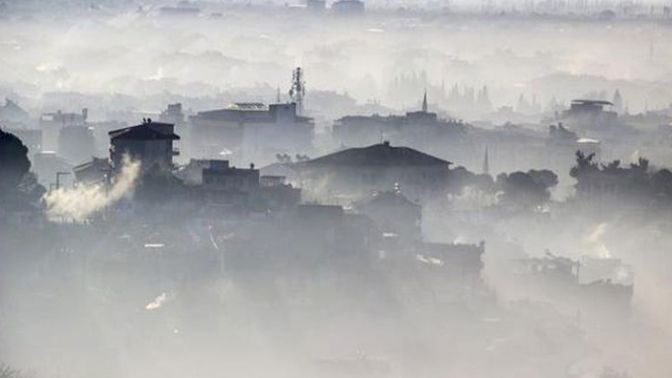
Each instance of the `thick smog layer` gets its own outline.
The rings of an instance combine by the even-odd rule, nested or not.
[[[345,377],[576,378],[666,378],[672,376],[672,278],[668,249],[672,241],[672,5],[665,1],[517,0],[449,1],[307,0],[298,2],[113,0],[0,0],[0,131],[0,378]]]

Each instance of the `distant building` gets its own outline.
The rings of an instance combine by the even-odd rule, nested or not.
[[[397,186],[412,199],[420,199],[430,194],[445,190],[448,178],[450,162],[443,160],[408,147],[400,147],[392,146],[388,141],[366,147],[348,149],[307,161],[294,164],[294,168],[299,172],[304,188],[308,188],[313,192],[332,196],[359,197],[367,196],[374,192],[386,191]]]
[[[71,164],[78,164],[86,161],[95,155],[95,139],[92,130],[85,125],[69,125],[60,129],[58,140],[58,154]]]
[[[174,125],[172,124],[154,122],[147,120],[143,124],[131,127],[115,130],[109,132],[110,140],[110,159],[115,169],[121,169],[123,158],[127,154],[130,158],[140,160],[142,164],[143,170],[147,170],[156,168],[170,171],[173,167],[173,156],[180,153],[174,148],[173,143],[181,138],[174,133]]]
[[[313,261],[317,257],[341,258],[359,256],[367,259],[370,253],[372,238],[372,223],[368,218],[357,214],[347,214],[341,206],[308,204],[304,204],[297,207],[289,225],[292,232],[290,237],[291,245],[296,245],[295,249]]]
[[[240,208],[252,208],[260,210],[274,210],[285,209],[297,206],[301,199],[301,190],[286,183],[285,176],[260,176],[259,170],[252,165],[247,169],[232,167],[227,160],[193,159],[177,172],[176,176],[193,189],[202,191],[207,203],[228,206],[234,205]]]
[[[314,129],[313,120],[308,117],[298,116],[295,103],[265,105],[261,103],[236,103],[224,109],[200,112],[190,118],[193,149],[199,151],[208,157],[215,157],[224,149],[241,153],[248,160],[272,162],[277,153],[304,153],[312,148],[312,144]]]
[[[404,241],[417,241],[421,239],[421,227],[422,211],[421,206],[409,200],[398,190],[375,193],[371,198],[360,202],[355,205],[358,211],[370,217],[380,229],[384,236],[394,237]]]
[[[72,165],[67,163],[64,159],[59,156],[53,151],[44,151],[33,154],[31,170],[37,174],[39,183],[47,188],[56,182],[56,176],[58,172],[71,172],[72,168]],[[65,181],[69,181],[70,177],[65,177]]]
[[[462,122],[454,120],[443,120],[438,118],[437,114],[428,111],[427,96],[423,97],[421,110],[409,112],[402,116],[393,115],[385,116],[376,115],[368,116],[345,116],[335,121],[333,128],[333,134],[336,140],[345,146],[361,146],[379,142],[383,139],[389,140],[418,148],[424,148],[428,145],[442,141],[457,139],[464,134],[465,126]]]
[[[234,272],[244,272],[270,266],[274,272],[288,272],[291,278],[288,290],[292,291],[294,296],[306,289],[315,288],[316,283],[315,276],[317,272],[322,278],[318,284],[342,288],[346,285],[353,285],[352,279],[360,273],[365,278],[369,278],[368,269],[372,246],[372,223],[367,217],[357,214],[349,214],[340,206],[308,204],[301,205],[276,217],[265,217],[251,220],[253,226],[240,228],[227,242],[227,266]],[[324,270],[340,272],[340,274],[321,275]]]
[[[216,166],[218,164],[228,166],[228,161],[224,160],[200,159],[191,159],[188,164],[180,168],[175,175],[186,184],[191,186],[202,185],[203,183],[203,170]]]
[[[608,101],[596,100],[572,100],[570,108],[562,113],[561,121],[579,130],[597,129],[601,129],[618,126],[617,122],[618,114],[614,111],[605,109],[605,107],[612,107],[614,104]]]
[[[588,314],[605,311],[616,311],[611,314],[621,315],[627,313],[633,293],[632,273],[620,271],[627,268],[621,264],[620,260],[604,259],[585,259],[578,261],[548,253],[542,257],[530,257],[519,260],[514,277],[529,291],[528,295],[545,297],[551,296],[557,300],[578,306]],[[628,275],[625,280],[612,279],[620,275]],[[584,278],[584,270],[588,271]]]
[[[227,160],[212,161],[211,159],[209,168],[202,169],[202,184],[204,188],[209,189],[231,192],[250,193],[258,192],[259,186],[259,170],[252,164],[249,169],[232,167]]]
[[[335,13],[343,15],[354,15],[363,14],[365,10],[365,6],[363,1],[357,0],[338,0],[333,3],[331,7],[332,11]]]
[[[30,121],[30,115],[16,103],[9,99],[5,99],[5,104],[2,106],[0,106],[0,121],[12,123],[26,123]]]
[[[437,293],[447,299],[454,296],[450,292],[453,286],[447,284],[459,282],[474,287],[478,286],[481,282],[481,272],[483,267],[482,256],[485,251],[485,243],[481,242],[478,244],[450,244],[422,242],[417,244],[415,251],[417,263],[424,267],[438,269],[441,273],[441,277],[444,281],[444,285],[440,285]],[[449,292],[447,293],[440,293],[444,290]]]
[[[105,182],[106,179],[112,170],[109,160],[106,158],[99,158],[93,157],[92,160],[76,166],[72,169],[75,176],[75,180],[77,184],[97,184]]]
[[[185,116],[182,110],[182,103],[176,103],[174,104],[169,104],[165,110],[161,112],[159,119],[160,122],[168,123],[176,125],[182,124],[185,120]]]
[[[243,211],[250,209],[259,191],[259,170],[255,169],[253,165],[248,169],[230,166],[229,162],[225,160],[209,160],[206,167],[202,169],[202,182],[199,188],[202,192],[206,202],[206,204],[237,211]],[[199,161],[201,165],[203,161]]]
[[[294,187],[286,182],[286,178],[283,176],[260,176],[260,199],[263,203],[262,204],[265,208],[273,210],[292,208],[298,206],[301,201],[301,189]]]
[[[61,129],[70,126],[78,126],[85,127],[88,116],[88,111],[85,107],[81,113],[65,113],[60,110],[54,113],[43,113],[40,118],[39,123],[42,130],[42,145],[44,150],[57,151],[58,147],[58,140]]]

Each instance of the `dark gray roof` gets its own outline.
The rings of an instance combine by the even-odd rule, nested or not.
[[[581,99],[575,99],[570,102],[574,103],[588,105],[606,105],[611,106],[615,105],[612,102],[603,100],[599,100]]]
[[[146,124],[130,127],[111,131],[108,133],[111,140],[121,139],[134,140],[163,140],[167,139],[174,140],[180,140],[179,136],[173,133],[163,133],[156,130]],[[157,127],[164,126],[173,126],[169,124],[154,122],[151,125]]]
[[[103,169],[110,168],[110,164],[107,158],[101,158],[93,157],[90,161],[83,163],[73,167],[72,169],[74,172],[78,172],[93,168],[100,170]]]
[[[386,142],[365,147],[348,149],[296,164],[299,167],[334,166],[447,166],[451,164],[450,162],[419,151],[408,147],[400,147],[392,146],[387,142]]]

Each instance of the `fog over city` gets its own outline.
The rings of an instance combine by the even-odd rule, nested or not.
[[[345,377],[566,378],[666,378],[672,376],[672,254],[672,1],[521,0],[437,1],[366,0],[224,1],[112,0],[0,0],[0,378]]]

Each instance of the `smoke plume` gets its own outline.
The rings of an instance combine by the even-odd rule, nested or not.
[[[47,206],[47,215],[50,220],[57,221],[68,221],[73,220],[79,222],[84,221],[97,212],[120,199],[133,188],[140,172],[140,162],[125,158],[120,174],[115,177],[107,190],[103,184],[86,184],[80,185],[74,188],[62,188],[46,193],[44,199]]]

